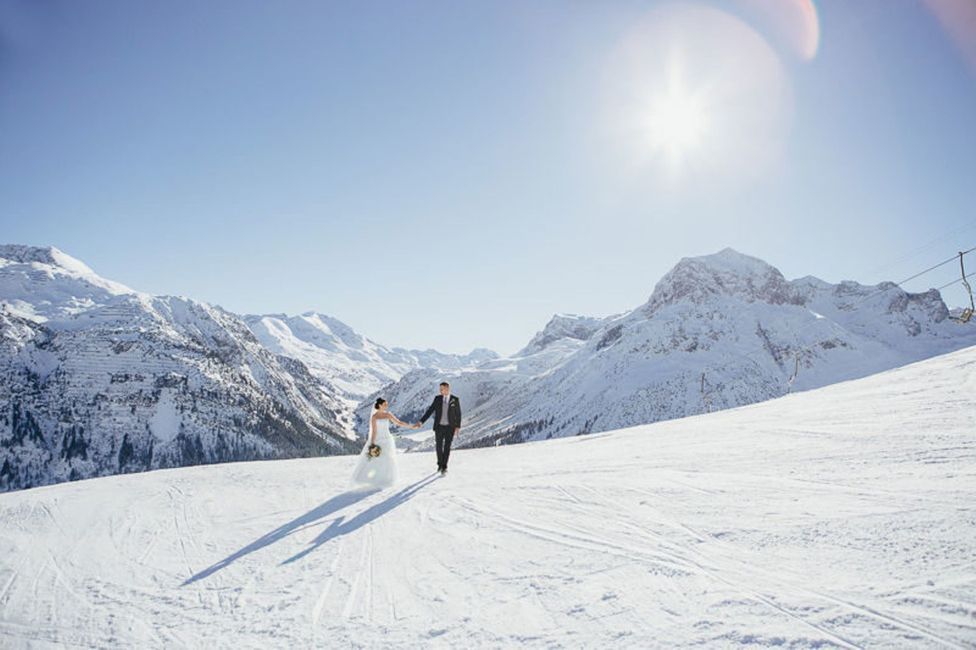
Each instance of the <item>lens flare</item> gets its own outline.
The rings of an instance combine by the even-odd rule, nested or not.
[[[819,48],[820,34],[819,18],[813,0],[737,0],[738,6],[743,9],[748,18],[762,28],[776,40],[802,60],[809,61],[815,57]]]
[[[973,73],[976,74],[976,3],[972,0],[925,0],[925,3],[935,16],[946,33],[956,46]]]
[[[614,164],[622,164],[620,178],[659,179],[669,186],[692,185],[702,182],[740,184],[765,177],[780,159],[792,122],[792,93],[788,77],[776,51],[753,27],[727,12],[699,5],[682,4],[655,8],[630,27],[607,60],[605,93],[608,140],[616,154]]]

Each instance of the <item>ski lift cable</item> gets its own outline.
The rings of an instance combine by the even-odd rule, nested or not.
[[[974,251],[976,251],[976,246],[967,250],[957,254],[927,269],[898,282],[894,284],[901,286],[900,285],[917,278],[927,273],[951,262],[959,259],[959,255],[965,255]]]
[[[976,245],[951,257],[897,282],[892,283],[891,285],[879,288],[851,304],[851,307],[859,305],[865,301],[879,294],[889,290],[895,287],[903,288],[902,285],[910,281],[922,276],[951,262],[959,260],[961,256],[968,254],[976,250]],[[810,325],[812,322],[795,331],[799,331]],[[945,286],[961,281],[960,278]]]
[[[972,288],[968,281],[964,263],[964,253],[960,252],[958,256],[960,268],[960,278],[958,281],[962,283],[968,296],[970,305],[962,310],[958,316],[950,316],[952,319],[964,324],[968,323],[972,318],[976,309],[976,303],[974,299]]]
[[[954,285],[963,281],[962,276],[937,288],[938,292],[950,286]],[[967,279],[976,276],[976,271],[966,274],[965,278]]]
[[[972,247],[953,256],[941,262],[891,285],[879,288],[851,304],[852,308],[877,295],[896,287],[902,288],[901,285],[928,273],[949,263],[960,259],[960,257],[972,252],[976,251],[976,247]],[[817,320],[813,320],[793,331],[797,333],[812,325]],[[958,282],[962,279],[958,279],[953,282]]]
[[[864,296],[850,305],[854,307],[875,296],[924,275],[953,261],[959,260],[963,256],[976,250],[976,245],[928,268],[900,281],[878,289]],[[802,346],[794,352],[796,366],[793,375],[789,380],[790,388],[798,373],[800,352],[806,350],[811,346]],[[795,335],[806,330],[820,319],[815,319],[791,331]],[[747,356],[766,347],[761,343],[743,352],[740,356]],[[705,373],[702,372],[702,394],[705,398]],[[938,290],[959,282],[963,281],[963,277],[946,284]],[[968,276],[976,275],[975,271]]]
[[[964,233],[976,228],[976,221],[975,221],[946,232],[918,247],[885,263],[869,272],[871,275],[890,268],[902,262],[906,262],[921,253],[951,238],[957,237]]]

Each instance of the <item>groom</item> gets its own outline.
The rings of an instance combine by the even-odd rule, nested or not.
[[[453,436],[459,431],[461,423],[461,411],[459,398],[450,393],[450,386],[448,382],[440,382],[440,395],[435,396],[431,404],[416,426],[422,425],[434,412],[435,418],[433,427],[435,434],[435,440],[438,470],[442,476],[446,474]]]

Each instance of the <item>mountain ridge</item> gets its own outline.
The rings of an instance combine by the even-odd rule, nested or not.
[[[401,418],[412,421],[422,413],[441,379],[448,379],[465,404],[465,426],[456,446],[481,446],[588,433],[736,406],[867,374],[951,350],[975,341],[970,330],[953,323],[938,291],[907,293],[889,281],[870,286],[847,280],[833,284],[810,275],[788,281],[774,266],[728,247],[710,255],[681,258],[656,284],[647,300],[631,310],[603,317],[558,312],[516,353],[505,358],[484,347],[463,355],[380,345],[334,317],[320,312],[239,316],[216,306],[177,296],[152,296],[100,277],[86,265],[54,247],[0,246],[0,397],[0,490],[103,473],[200,462],[355,451],[374,397],[382,394]],[[427,432],[403,440],[406,446],[428,448]],[[231,445],[229,433],[250,432]]]
[[[252,331],[265,347],[277,353],[302,359],[317,376],[336,384],[350,403],[356,403],[382,386],[398,380],[406,373],[422,367],[429,367],[444,371],[454,370],[498,357],[497,353],[486,348],[476,348],[466,355],[449,354],[430,349],[421,350],[386,346],[370,339],[336,318],[315,312],[305,312],[294,317],[283,314],[247,315],[243,318]]]
[[[726,248],[714,254],[682,258],[656,284],[648,300],[630,311],[606,317],[555,316],[517,354],[447,375],[453,390],[466,404],[464,433],[454,441],[460,447],[507,443],[573,435],[647,423],[742,405],[870,374],[976,343],[976,332],[948,320],[949,312],[936,289],[911,294],[889,281],[870,286],[848,280],[833,284],[808,275],[788,281],[778,269],[760,259]],[[381,391],[401,418],[412,419],[422,413],[434,387],[434,374],[417,371]],[[368,414],[368,398],[356,409],[359,426]],[[419,450],[430,447],[430,439],[417,435]]]
[[[358,446],[347,437],[346,408],[333,386],[311,376],[302,362],[267,351],[237,316],[219,307],[179,297],[145,295],[97,276],[90,268],[52,248],[0,247],[0,277],[0,491],[96,476],[192,464],[354,452]]]

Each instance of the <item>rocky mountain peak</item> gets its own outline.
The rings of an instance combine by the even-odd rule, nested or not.
[[[19,264],[39,264],[57,268],[72,275],[81,276],[98,277],[96,273],[83,262],[52,246],[45,246],[41,247],[16,244],[2,244],[0,248],[0,259]]]
[[[12,244],[0,245],[0,300],[22,314],[35,319],[44,320],[71,315],[106,303],[116,296],[138,293],[124,285],[101,277],[85,264],[54,247],[40,247]]]
[[[74,259],[53,246],[42,247],[14,244],[2,244],[0,248],[0,258],[21,264],[38,263],[52,265],[59,265],[59,259],[72,261],[76,265],[85,266],[79,261]]]
[[[647,313],[651,313],[666,305],[684,301],[700,304],[719,296],[732,297],[748,302],[762,301],[771,304],[802,304],[802,299],[778,269],[764,261],[727,247],[714,254],[682,258],[657,284],[645,308]]]
[[[541,331],[537,332],[527,345],[515,356],[522,356],[540,351],[559,339],[566,339],[587,340],[603,323],[604,319],[600,318],[573,314],[560,313],[554,315]]]

